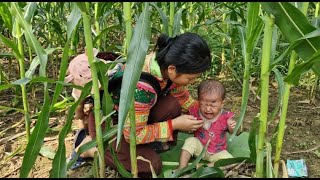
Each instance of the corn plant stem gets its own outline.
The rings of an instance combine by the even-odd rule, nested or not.
[[[138,178],[137,158],[136,151],[136,132],[135,117],[135,113],[134,100],[133,98],[129,112],[130,124],[130,150],[131,168],[131,172],[133,176],[133,178]]]
[[[23,83],[21,86],[21,89],[22,97],[24,112],[25,110],[24,118],[25,116],[25,122],[26,138],[28,144],[30,137],[30,121],[28,103],[27,98],[26,87]],[[20,77],[22,80],[25,76],[25,67],[24,63],[23,46],[22,38],[21,36],[17,38],[18,44],[18,48],[21,55],[21,60],[20,58],[18,59],[20,72]],[[21,34],[21,31],[19,23],[16,23],[16,28],[17,34]]]
[[[138,176],[137,162],[136,149],[136,133],[135,118],[135,114],[134,99],[132,99],[128,118],[130,118],[130,152],[131,168],[131,172],[134,178],[137,178]],[[126,45],[124,51],[124,52],[128,52],[128,49],[131,41],[132,33],[131,13],[131,6],[130,2],[124,2],[123,4],[125,21],[126,25]]]
[[[97,37],[100,33],[99,21],[98,16],[98,7],[99,3],[97,2],[96,2],[94,7],[95,13],[95,27],[97,35]],[[101,42],[99,38],[96,43],[99,51],[101,50]]]
[[[252,59],[252,54],[254,47],[249,47],[250,41],[255,41],[252,36],[253,36],[253,32],[251,26],[255,26],[254,25],[251,21],[246,23],[246,42],[244,46],[241,48],[244,48],[244,66],[245,64],[244,71],[243,80],[242,87],[243,85],[242,92],[242,100],[241,104],[240,115],[236,126],[233,132],[228,140],[230,142],[232,141],[239,129],[244,119],[248,102],[250,89],[249,81],[250,79],[250,71],[252,62],[251,57]],[[253,11],[254,13],[256,2],[249,2],[248,5],[247,20],[251,15]],[[258,15],[254,15],[252,16],[256,16]],[[259,7],[261,10],[260,6]]]
[[[284,91],[284,95],[282,99],[281,115],[280,118],[279,123],[278,134],[276,144],[275,154],[274,161],[274,171],[275,177],[278,177],[279,164],[280,158],[283,142],[284,135],[285,129],[285,123],[288,106],[290,92],[291,84],[285,83]],[[290,74],[294,68],[297,57],[297,53],[293,51],[291,54],[289,65],[288,74]]]
[[[315,17],[318,17],[319,13],[320,2],[317,2],[316,7],[315,13]]]
[[[221,70],[219,74],[221,75],[225,75],[224,70],[226,69],[225,66],[226,59],[225,56],[225,40],[226,40],[225,36],[222,36],[222,41],[221,39],[222,44],[220,45],[222,45],[221,54]],[[222,25],[223,33],[227,34],[227,24],[225,22],[226,17],[226,13],[223,13],[222,18]]]
[[[171,37],[173,34],[174,17],[174,6],[175,2],[170,2],[170,8],[169,23],[169,36]]]
[[[194,3],[190,2],[190,7],[189,5],[190,9],[189,8],[190,15],[189,13],[190,17],[189,28],[188,29],[190,30],[192,28],[194,20],[194,17],[192,13],[193,13],[193,4]]]
[[[265,136],[267,127],[268,109],[268,104],[269,82],[269,74],[270,76],[269,68],[271,51],[272,41],[272,35],[274,23],[274,17],[269,16],[271,15],[266,14],[266,15],[263,44],[262,51],[261,72],[260,76],[261,82],[261,91],[260,120],[259,126],[258,143],[257,155],[256,164],[256,176],[259,178],[263,177],[263,172],[264,162],[263,164],[264,156],[264,150]]]
[[[124,19],[126,30],[126,38],[124,52],[125,55],[127,51],[129,46],[130,41],[132,37],[132,31],[131,14],[131,3],[129,2],[123,2]]]
[[[318,76],[316,76],[315,79],[314,83],[311,88],[310,94],[310,98],[308,99],[310,99],[310,103],[313,103],[315,98],[315,93],[317,88],[318,80]],[[316,6],[314,17],[317,18],[319,13],[319,7],[320,3],[318,2],[317,1]]]
[[[282,108],[281,116],[279,122],[278,134],[277,138],[275,154],[274,163],[274,171],[275,177],[278,177],[279,169],[279,164],[280,158],[283,142],[284,135],[285,129],[285,124],[287,111],[290,93],[291,84],[285,83],[284,95],[283,96],[282,105],[281,110]],[[291,54],[288,70],[288,73],[289,75],[292,71],[295,65],[297,57],[299,56],[297,54],[294,50]],[[302,12],[305,16],[307,13],[309,2],[303,2],[301,9]]]
[[[99,155],[100,177],[103,178],[105,177],[105,165],[104,152],[105,154],[103,143],[101,126],[100,105],[100,97],[98,80],[97,71],[96,67],[94,63],[93,49],[91,33],[90,15],[89,15],[84,12],[82,12],[84,28],[86,47],[86,51],[88,58],[92,76],[92,80],[94,92],[94,112],[96,131],[96,137],[98,148]],[[88,2],[85,2],[86,6],[87,12],[89,12],[89,6]]]

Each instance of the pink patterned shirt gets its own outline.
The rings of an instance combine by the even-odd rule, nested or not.
[[[212,136],[214,136],[211,141],[208,147],[207,152],[211,154],[217,153],[219,152],[227,149],[226,135],[226,131],[228,131],[228,128],[227,121],[234,116],[233,112],[223,110],[219,118],[214,122],[213,122],[208,130],[203,129],[205,128],[200,128],[196,131],[194,132],[194,136],[198,139],[199,139],[201,143],[202,143],[204,147],[208,141],[211,137]],[[198,119],[200,119],[199,105],[197,103],[197,106],[195,106],[189,111],[191,115],[195,116]]]

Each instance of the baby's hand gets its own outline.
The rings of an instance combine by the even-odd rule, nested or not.
[[[228,119],[227,123],[229,131],[231,132],[235,127],[237,123],[236,121],[231,118],[232,119]]]

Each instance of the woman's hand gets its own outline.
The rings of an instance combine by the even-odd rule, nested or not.
[[[191,131],[195,131],[199,128],[203,126],[203,120],[197,120],[197,118],[191,115],[182,115],[172,120],[172,126],[173,130]]]

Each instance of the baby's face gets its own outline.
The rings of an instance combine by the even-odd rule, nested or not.
[[[222,108],[224,104],[224,103],[220,95],[216,93],[204,93],[206,94],[201,94],[201,96],[199,98],[200,111],[203,116],[207,119],[211,119],[218,115]]]

